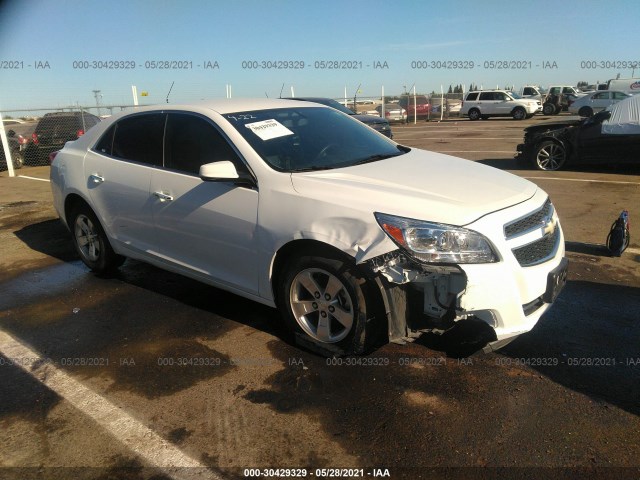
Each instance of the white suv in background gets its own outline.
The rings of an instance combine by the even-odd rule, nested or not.
[[[463,102],[461,112],[461,116],[468,116],[470,120],[486,119],[492,116],[510,116],[517,120],[522,120],[530,117],[543,109],[540,101],[535,99],[525,99],[514,93],[501,90],[484,90],[482,91],[473,91],[468,93]]]

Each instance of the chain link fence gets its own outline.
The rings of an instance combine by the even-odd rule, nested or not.
[[[458,93],[433,94],[416,94],[414,99],[414,94],[408,94],[396,96],[385,96],[384,109],[384,115],[388,120],[398,122],[412,122],[416,120],[424,121],[438,121],[453,118],[458,118],[464,94]],[[363,96],[354,98],[336,98],[335,100],[358,114],[382,116],[382,97]]]
[[[121,111],[133,109],[135,105],[121,105],[117,106],[84,107],[78,106],[54,109],[37,109],[6,111],[1,111],[2,121],[0,128],[0,136],[2,140],[0,147],[0,171],[9,171],[9,161],[15,170],[36,166],[46,165],[50,164],[50,155],[54,152],[62,149],[66,142],[75,140],[104,118]]]

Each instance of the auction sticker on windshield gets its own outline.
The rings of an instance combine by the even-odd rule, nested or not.
[[[271,119],[244,125],[250,129],[259,137],[264,141],[289,135],[293,135],[293,132],[283,125],[274,119]]]

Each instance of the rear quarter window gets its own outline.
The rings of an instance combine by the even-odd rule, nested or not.
[[[478,96],[478,92],[471,92],[473,93],[469,93],[466,98],[467,101],[472,101],[477,100]]]

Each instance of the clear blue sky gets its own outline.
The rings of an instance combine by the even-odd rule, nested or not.
[[[0,68],[0,110],[64,106],[72,104],[96,105],[92,90],[101,90],[101,104],[131,104],[131,84],[150,94],[140,103],[163,103],[173,81],[171,103],[226,96],[226,85],[231,83],[233,96],[279,96],[283,83],[285,96],[295,87],[295,95],[341,97],[345,87],[351,97],[359,84],[363,96],[379,95],[383,85],[387,94],[398,94],[415,84],[419,92],[439,91],[441,85],[474,84],[490,88],[532,83],[544,85],[604,81],[615,76],[630,77],[633,71],[615,63],[631,60],[640,63],[640,50],[637,46],[640,0],[592,1],[558,0],[516,1],[483,0],[437,2],[373,0],[339,1],[250,0],[228,1],[127,1],[5,0],[0,3],[0,60],[21,66],[16,69]],[[135,70],[74,69],[74,61],[105,62],[118,60],[135,62]],[[305,69],[242,69],[242,61],[302,61]],[[412,68],[412,61],[474,61],[474,69]],[[145,61],[176,60],[191,62],[192,69],[181,70],[145,69]],[[352,61],[363,68],[343,70],[315,69],[316,61]],[[486,69],[484,61],[520,61],[527,69]],[[601,68],[585,68],[584,62],[609,62]],[[219,68],[211,70],[202,69],[206,62],[218,62]],[[35,69],[36,62],[48,62],[49,68]],[[374,70],[375,62],[387,67]]]

